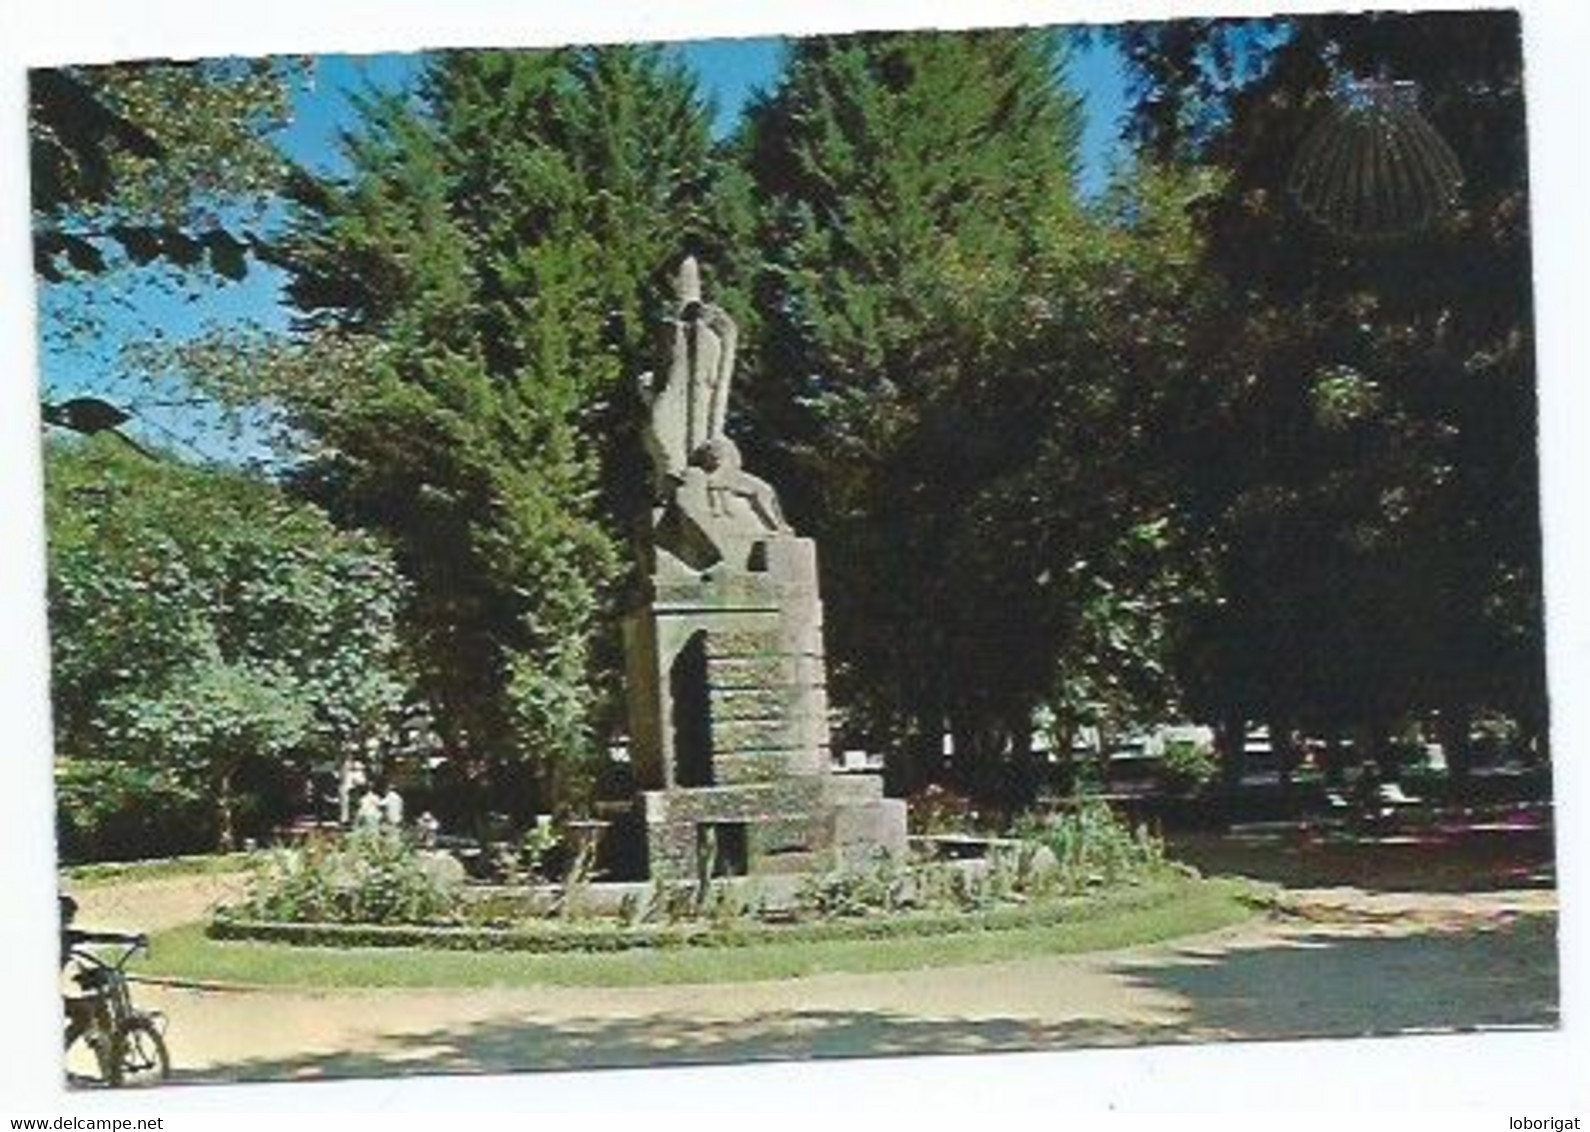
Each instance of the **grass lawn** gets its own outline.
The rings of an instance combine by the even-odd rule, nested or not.
[[[731,947],[689,947],[601,953],[480,953],[401,948],[330,948],[210,940],[198,924],[155,935],[151,956],[137,966],[138,974],[202,981],[314,988],[394,987],[409,988],[469,988],[527,986],[621,986],[773,980],[836,972],[868,972],[989,963],[1047,955],[1115,949],[1213,930],[1254,916],[1253,887],[1237,880],[1178,880],[1101,895],[1071,918],[1046,926],[872,940],[778,941]]]

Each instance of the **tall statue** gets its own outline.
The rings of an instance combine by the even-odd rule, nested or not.
[[[784,872],[812,859],[870,869],[879,851],[905,858],[905,804],[883,798],[881,778],[830,774],[829,708],[815,542],[791,530],[772,487],[745,468],[740,450],[726,429],[736,358],[736,323],[724,310],[704,300],[700,268],[689,258],[678,269],[676,298],[669,305],[655,372],[638,378],[645,442],[653,472],[648,514],[635,517],[636,603],[624,622],[631,770],[640,795],[614,836],[622,843],[621,827],[634,836],[629,849],[656,879],[695,876],[703,845],[714,846],[723,871],[745,875]]]
[[[710,542],[718,542],[717,535],[789,530],[771,486],[742,468],[738,447],[724,433],[737,344],[737,324],[722,308],[702,300],[699,265],[689,256],[680,265],[677,284],[678,298],[667,379],[659,388],[651,372],[639,378],[640,393],[650,412],[644,438],[653,466],[657,502],[665,510],[670,507],[684,513]]]

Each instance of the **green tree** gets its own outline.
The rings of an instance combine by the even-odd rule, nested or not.
[[[968,285],[958,292],[969,304],[956,324],[979,338],[963,365],[969,377],[933,407],[930,418],[937,433],[965,430],[974,438],[950,471],[967,477],[940,521],[943,645],[935,660],[948,686],[957,749],[976,752],[976,773],[1019,773],[1028,751],[1032,713],[1040,702],[1051,709],[1063,750],[1076,726],[1088,724],[1107,734],[1175,715],[1181,696],[1170,663],[1179,616],[1208,588],[1209,552],[1181,497],[1191,422],[1223,399],[1222,378],[1193,364],[1223,289],[1198,265],[1203,250],[1193,217],[1216,183],[1201,173],[1185,175],[1145,168],[1122,178],[1096,208],[1057,208],[1039,223],[1033,253],[1007,273],[988,276],[981,295]],[[980,751],[974,744],[979,728],[988,738]]]
[[[434,56],[414,97],[369,99],[347,149],[352,172],[341,182],[302,186],[291,240],[292,298],[304,317],[296,345],[245,365],[226,347],[188,352],[187,361],[243,401],[273,400],[302,445],[292,484],[346,523],[388,531],[415,592],[416,653],[448,747],[461,757],[492,761],[499,771],[498,806],[516,810],[586,799],[597,750],[594,733],[616,684],[616,637],[607,618],[618,598],[625,524],[646,505],[632,376],[655,364],[653,342],[670,271],[686,250],[712,252],[717,230],[708,114],[691,78],[656,49],[620,48],[521,53],[459,52]]]
[[[1226,189],[1204,213],[1212,263],[1245,299],[1228,314],[1226,344],[1205,364],[1250,377],[1208,436],[1221,474],[1189,477],[1189,503],[1221,548],[1219,604],[1203,608],[1193,625],[1182,669],[1206,711],[1228,717],[1269,717],[1277,734],[1297,725],[1330,730],[1353,728],[1378,741],[1401,716],[1439,713],[1458,768],[1470,714],[1501,709],[1543,734],[1544,692],[1526,160],[1519,27],[1515,12],[1463,12],[1135,25],[1118,35],[1139,76],[1135,130],[1157,152],[1209,161],[1229,171]],[[1295,207],[1286,187],[1293,160],[1345,76],[1415,81],[1422,111],[1454,149],[1466,177],[1457,209],[1424,230],[1363,242],[1317,225]]]
[[[249,761],[278,762],[286,756],[337,758],[364,751],[369,740],[393,743],[412,686],[396,630],[406,593],[389,555],[367,535],[338,532],[317,509],[287,501],[276,488],[236,475],[148,459],[108,440],[48,444],[46,466],[53,702],[63,830],[92,844],[95,826],[119,815],[93,812],[118,797],[125,806],[161,797],[182,804],[189,816],[211,807],[201,820],[228,847],[237,829],[236,773]]]
[[[139,309],[133,298],[157,290],[196,299],[207,290],[244,279],[252,261],[271,261],[272,205],[292,174],[273,137],[291,118],[291,92],[305,65],[294,58],[152,61],[34,69],[28,74],[31,210],[41,346],[50,355],[101,347],[112,326],[126,336],[126,313]],[[156,402],[208,432],[214,407],[181,386],[158,391],[129,387],[125,371],[103,371],[97,358],[91,366],[68,366],[79,374],[70,393],[43,389],[40,416],[50,424],[92,434],[131,418],[143,403]],[[142,334],[162,341],[168,327],[144,326]],[[96,370],[92,388],[81,385],[81,371]]]
[[[1064,89],[1061,41],[1043,32],[824,38],[797,43],[782,84],[752,112],[742,142],[761,206],[764,270],[755,282],[759,323],[755,377],[746,379],[763,454],[795,517],[816,534],[823,551],[834,684],[867,738],[907,755],[896,781],[910,787],[931,769],[947,726],[963,781],[981,792],[1014,796],[1036,706],[1052,702],[1073,725],[1091,704],[1168,698],[1166,682],[1132,678],[1151,668],[1182,530],[1151,470],[1164,465],[1154,446],[1177,398],[1198,397],[1200,386],[1177,365],[1186,348],[1185,305],[1201,295],[1188,209],[1205,191],[1198,180],[1145,176],[1094,214],[1076,201],[1077,103]]]

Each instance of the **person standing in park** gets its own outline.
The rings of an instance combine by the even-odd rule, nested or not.
[[[379,803],[380,809],[380,820],[383,825],[395,829],[401,827],[403,820],[403,798],[394,785],[388,783]]]
[[[340,765],[338,779],[338,807],[339,821],[345,826],[358,817],[355,801],[355,791],[361,786],[366,787],[364,793],[368,793],[368,780],[363,763],[357,760],[345,758]]]
[[[377,794],[373,786],[367,786],[359,798],[353,822],[355,830],[371,830],[379,827],[383,818],[383,810],[382,799]]]

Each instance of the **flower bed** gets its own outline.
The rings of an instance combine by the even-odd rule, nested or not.
[[[418,947],[444,950],[611,951],[644,948],[734,945],[769,940],[868,939],[1055,924],[1070,919],[1099,892],[1136,899],[1186,880],[1186,871],[1166,862],[1157,839],[1126,826],[1102,803],[1091,803],[1023,822],[1014,838],[955,838],[978,849],[978,859],[946,859],[940,844],[901,860],[883,856],[871,865],[784,876],[593,885],[587,867],[572,867],[560,885],[536,881],[534,869],[518,884],[482,889],[462,883],[462,869],[446,855],[423,852],[403,837],[378,831],[272,851],[255,861],[244,901],[216,914],[210,937],[334,947]]]
[[[208,930],[212,939],[345,948],[422,948],[459,951],[604,952],[659,948],[743,946],[773,941],[796,942],[908,938],[972,931],[997,931],[1049,926],[1086,919],[1106,906],[1113,912],[1145,910],[1173,902],[1201,883],[1182,873],[1096,897],[1067,897],[974,910],[881,912],[790,922],[772,922],[745,917],[722,921],[694,920],[655,924],[625,924],[614,919],[546,920],[510,927],[474,926],[455,924],[419,925],[265,922],[218,913]]]

